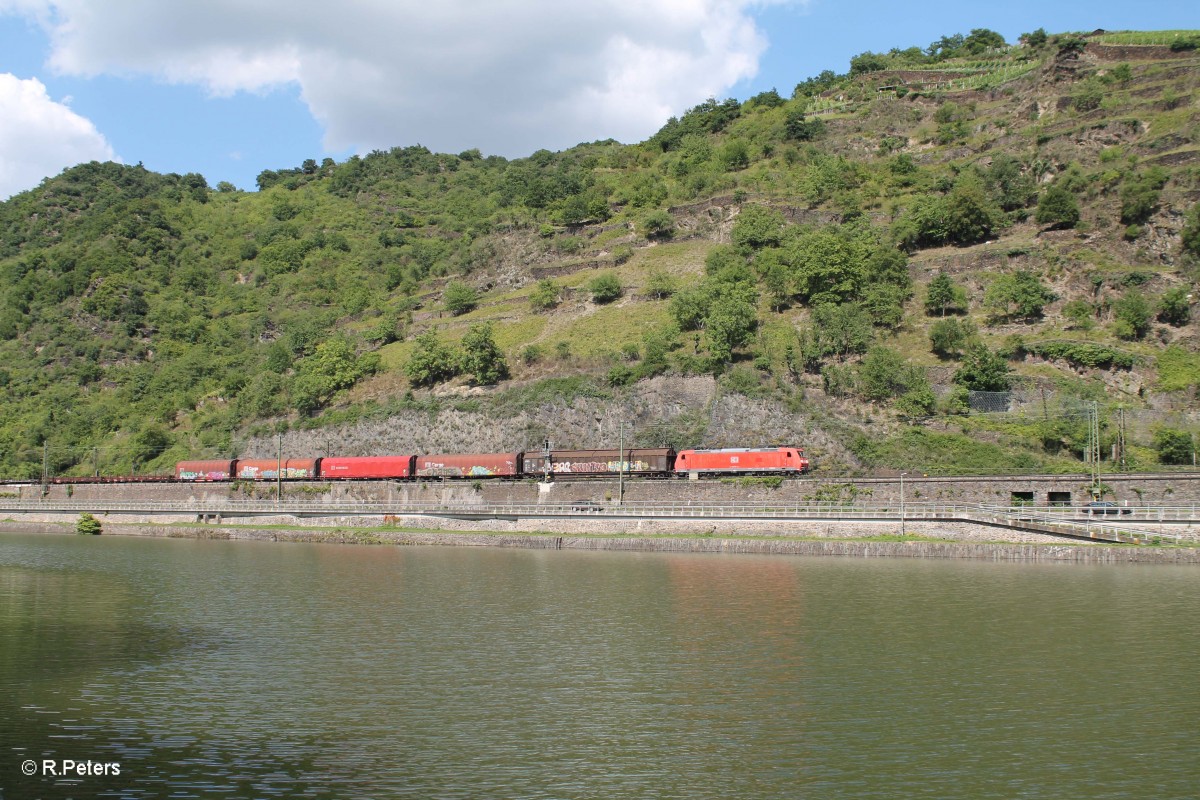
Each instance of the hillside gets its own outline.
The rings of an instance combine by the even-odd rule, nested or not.
[[[1012,46],[985,30],[930,46],[856,56],[847,75],[824,72],[787,93],[702,103],[639,145],[600,141],[511,161],[470,150],[453,156],[412,147],[261,173],[258,193],[118,164],[82,164],[0,205],[0,477],[164,471],[183,456],[274,455],[278,442],[295,454],[511,449],[614,445],[621,427],[636,443],[688,446],[800,443],[827,475],[905,469],[922,471],[1079,470],[1089,449],[1134,470],[1192,464],[1200,374],[1200,326],[1193,302],[1200,258],[1200,32],[1031,34]],[[1099,414],[1100,442],[1087,437],[1093,401]]]

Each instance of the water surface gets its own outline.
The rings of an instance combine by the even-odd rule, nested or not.
[[[342,797],[487,798],[1195,798],[1200,790],[1200,707],[1196,677],[1200,572],[1195,567],[1078,565],[293,544],[0,534],[0,797]],[[26,758],[120,763],[121,775],[67,780],[20,774]]]

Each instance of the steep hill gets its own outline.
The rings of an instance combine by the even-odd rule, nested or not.
[[[897,469],[954,472],[1006,469],[1076,470],[1092,448],[1132,469],[1192,463],[1200,366],[1200,330],[1193,305],[1200,253],[1200,32],[1030,35],[1012,47],[985,30],[927,47],[859,55],[846,76],[827,72],[798,84],[794,93],[703,103],[636,146],[603,141],[512,161],[471,151],[449,156],[414,146],[261,174],[257,193],[117,164],[82,164],[0,205],[0,476],[163,471],[184,455],[274,454],[278,438],[295,454],[497,449],[614,444],[620,430],[639,444],[805,444],[826,473]],[[1093,401],[1100,419],[1101,441],[1087,437]]]

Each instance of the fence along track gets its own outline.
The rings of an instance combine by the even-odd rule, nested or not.
[[[594,504],[590,503],[476,505],[368,503],[283,503],[242,501],[173,503],[160,501],[116,502],[73,500],[18,501],[0,498],[0,513],[73,515],[86,512],[101,515],[183,516],[206,522],[225,522],[240,518],[289,516],[298,519],[375,516],[397,518],[412,516],[463,520],[580,519],[642,520],[809,521],[929,521],[966,522],[1080,539],[1139,544],[1168,542],[1178,544],[1200,542],[1200,537],[1190,526],[1200,524],[1200,507],[1195,505],[1121,507],[1114,516],[1088,516],[1079,508],[926,503],[887,504],[846,504],[758,505],[742,504],[700,505],[669,503]]]

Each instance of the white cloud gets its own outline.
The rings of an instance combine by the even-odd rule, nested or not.
[[[675,114],[754,75],[766,42],[749,13],[751,8],[785,0],[352,0],[339,3],[311,0],[0,0],[38,20],[52,35],[51,67],[70,75],[147,74],[169,82],[201,84],[214,94],[264,90],[296,82],[313,115],[325,126],[327,150],[384,148],[415,143],[450,152],[474,147],[515,157],[541,147],[557,149],[585,140],[611,137],[626,141],[642,139]]]
[[[36,186],[47,176],[56,174],[66,167],[92,160],[115,160],[115,155],[111,147],[91,122],[66,106],[49,98],[44,85],[36,79],[23,80],[3,72],[0,76],[0,200]]]

